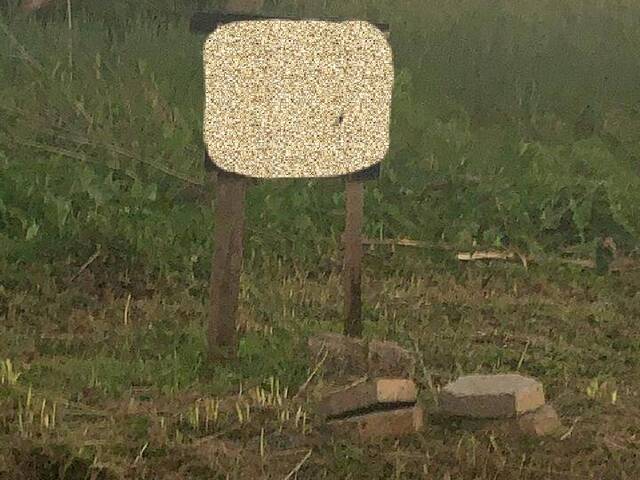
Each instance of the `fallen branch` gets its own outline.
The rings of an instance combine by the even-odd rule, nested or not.
[[[363,238],[362,243],[365,245],[376,246],[374,245],[390,246],[394,247],[397,246],[401,246],[421,248],[428,248],[440,250],[451,251],[456,250],[456,248],[452,246],[439,244],[432,244],[427,242],[408,239],[381,239]]]
[[[461,261],[503,260],[515,260],[520,259],[525,265],[531,263],[556,262],[562,264],[574,265],[589,269],[596,269],[595,261],[588,259],[581,259],[565,258],[553,256],[539,257],[519,255],[511,252],[485,251],[477,251],[475,252],[461,252],[456,255],[457,259]],[[621,265],[612,267],[612,271],[617,271],[628,270],[624,268]]]
[[[417,247],[424,248],[430,246],[425,242],[406,239],[373,239],[363,238],[362,243],[365,245],[383,245],[400,246],[404,246]]]
[[[592,269],[596,268],[595,261],[588,259],[580,259],[564,258],[552,256],[548,256],[543,258],[518,254],[511,252],[487,251],[476,251],[474,252],[459,252],[456,256],[457,260],[464,261],[501,260],[519,260],[526,266],[530,263],[557,262],[563,264],[576,265],[585,268]]]
[[[573,265],[588,269],[595,269],[596,265],[595,261],[591,259],[577,258],[568,258],[549,255],[550,256],[530,256],[511,251],[479,250],[478,251],[466,252],[457,251],[456,255],[456,259],[464,262],[497,260],[506,261],[520,261],[526,269],[529,263],[558,263],[568,265]],[[458,250],[453,246],[440,244],[432,244],[422,241],[407,239],[377,239],[363,238],[362,243],[369,246],[379,245],[395,247],[399,246],[419,248],[429,248],[437,250],[452,251]],[[620,256],[611,263],[610,271],[617,272],[636,270],[640,269],[640,263],[629,257],[624,257]]]
[[[456,255],[456,258],[461,261],[493,260],[512,260],[517,258],[515,254],[510,252],[486,251],[476,251],[469,253],[461,252]]]

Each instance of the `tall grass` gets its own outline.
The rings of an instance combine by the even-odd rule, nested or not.
[[[366,235],[417,238],[460,246],[514,246],[536,250],[560,248],[572,244],[590,245],[602,236],[613,236],[621,247],[635,250],[640,233],[639,196],[640,88],[639,76],[640,7],[629,1],[459,1],[407,0],[294,2],[272,0],[265,3],[265,12],[318,16],[325,14],[363,17],[390,22],[396,69],[391,145],[380,180],[366,186]],[[105,262],[119,269],[207,276],[212,225],[210,196],[203,190],[201,135],[202,103],[201,38],[188,32],[189,12],[213,5],[202,2],[103,2],[88,0],[74,3],[72,30],[66,22],[66,4],[26,19],[9,7],[2,18],[0,69],[0,248],[11,262],[69,261],[79,265],[101,245]],[[313,263],[336,246],[342,225],[342,185],[336,181],[275,181],[258,183],[249,193],[248,258],[274,257]]]

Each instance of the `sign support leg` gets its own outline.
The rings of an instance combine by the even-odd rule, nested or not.
[[[236,331],[236,313],[238,304],[239,284],[242,265],[245,212],[245,197],[247,182],[243,177],[219,170],[217,181],[214,220],[215,220],[214,247],[212,262],[210,289],[210,310],[208,330],[208,343],[210,360],[215,361],[232,359],[237,354],[238,342]]]
[[[345,316],[344,331],[346,335],[358,337],[362,335],[363,327],[362,323],[361,284],[362,242],[361,234],[363,222],[363,203],[364,185],[362,181],[348,179],[346,185],[346,214],[345,231],[343,236],[344,248],[344,258],[343,277],[345,297],[345,305],[344,312]]]

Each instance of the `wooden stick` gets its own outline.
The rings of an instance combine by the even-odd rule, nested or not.
[[[80,268],[75,274],[71,277],[70,282],[72,282],[90,265],[100,255],[101,251],[101,246],[102,245],[98,244],[96,250],[92,255]]]
[[[362,238],[362,244],[365,245],[405,246],[423,248],[432,247],[434,246],[427,243],[427,242],[408,239],[380,239]]]
[[[298,390],[296,394],[294,395],[293,400],[297,399],[304,391],[327,359],[329,351],[323,346],[321,350],[324,350],[324,354],[320,360],[315,366],[313,370],[310,374],[307,379]]]
[[[344,246],[344,260],[343,277],[345,296],[345,318],[344,331],[346,335],[360,337],[363,329],[361,315],[361,278],[362,244],[361,234],[363,222],[363,201],[364,185],[362,181],[347,180],[346,187],[346,217],[345,230],[343,238]]]
[[[312,449],[310,449],[300,462],[288,473],[286,477],[284,477],[284,480],[289,480],[293,478],[297,478],[297,474],[304,464],[310,457],[312,453]]]
[[[461,261],[504,260],[521,260],[525,266],[530,263],[555,262],[563,264],[576,265],[585,268],[591,269],[595,268],[595,261],[588,259],[581,259],[565,258],[553,256],[542,257],[524,256],[519,256],[511,252],[487,251],[477,251],[473,252],[461,252],[457,254],[456,258]]]
[[[214,252],[212,262],[210,297],[210,312],[208,334],[209,357],[212,362],[233,358],[237,352],[236,317],[239,289],[239,283],[242,264],[245,210],[246,178],[225,172],[219,172],[216,186]]]
[[[457,259],[461,261],[489,260],[509,260],[517,258],[515,254],[510,252],[488,251],[475,251],[473,252],[461,252],[457,254]]]
[[[493,260],[520,261],[527,266],[530,263],[557,263],[577,266],[588,269],[595,269],[595,263],[592,259],[576,258],[567,258],[555,255],[536,256],[526,255],[519,255],[513,252],[505,251],[496,251],[491,250],[487,251],[457,252],[455,257],[459,260],[465,262]],[[432,244],[423,241],[407,239],[380,239],[362,238],[362,244],[372,246],[378,245],[395,247],[396,246],[427,248],[449,251],[456,251],[455,246],[438,244]],[[640,269],[640,262],[629,257],[624,257],[620,256],[612,261],[610,270],[613,272],[625,272]],[[565,249],[564,252],[570,252],[570,249]]]

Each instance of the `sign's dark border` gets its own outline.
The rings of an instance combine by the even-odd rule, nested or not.
[[[192,15],[190,23],[190,31],[194,33],[209,34],[213,32],[221,25],[237,21],[268,20],[316,20],[338,22],[353,20],[348,18],[308,18],[277,16],[266,16],[250,15],[228,14],[204,12],[197,12]],[[346,178],[353,181],[365,181],[378,179],[380,177],[381,161],[371,166],[348,175],[337,176],[328,178]],[[205,170],[218,172],[223,170],[210,157],[205,146],[204,163]],[[385,23],[371,23],[383,32],[389,32],[389,25]]]
[[[221,25],[237,21],[268,20],[315,20],[322,21],[339,22],[351,20],[357,20],[350,18],[337,18],[333,17],[323,18],[304,18],[298,17],[276,16],[243,15],[235,14],[228,14],[205,12],[195,12],[192,16],[190,22],[190,31],[194,33],[208,34],[213,32]],[[369,22],[383,32],[389,32],[389,25],[385,23],[377,23]]]
[[[342,175],[330,177],[320,177],[323,178],[345,178],[352,181],[366,181],[375,180],[380,178],[381,162],[379,162],[367,168],[346,175]],[[210,172],[222,172],[231,173],[219,167],[211,158],[205,146],[203,160],[205,171]],[[262,179],[258,177],[252,177],[236,174],[236,175],[248,178]],[[317,178],[315,177],[301,177],[306,179]]]

